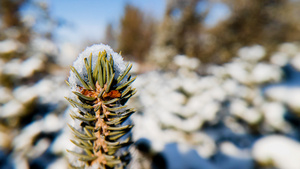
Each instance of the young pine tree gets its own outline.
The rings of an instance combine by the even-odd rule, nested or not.
[[[70,98],[65,98],[69,101],[73,108],[70,115],[74,120],[74,126],[69,125],[75,138],[70,141],[78,147],[74,150],[66,150],[76,157],[74,161],[70,163],[70,167],[77,168],[95,168],[100,169],[121,168],[125,168],[130,160],[130,155],[128,152],[128,147],[131,143],[130,131],[133,126],[128,118],[136,110],[128,108],[125,104],[131,96],[135,94],[136,90],[129,85],[136,79],[128,74],[132,66],[131,64],[125,65],[121,56],[113,51],[109,46],[101,44],[99,45],[94,45],[85,49],[71,67],[70,75],[67,83],[70,87],[72,92]]]

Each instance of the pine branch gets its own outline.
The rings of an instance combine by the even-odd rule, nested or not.
[[[127,124],[123,124],[135,110],[127,108],[125,104],[130,97],[136,93],[136,90],[129,85],[136,79],[127,75],[133,65],[129,64],[126,68],[124,64],[124,70],[119,70],[123,63],[115,63],[115,59],[119,61],[116,57],[122,57],[112,51],[108,46],[102,45],[94,45],[89,49],[105,49],[98,52],[98,55],[91,53],[87,56],[83,56],[88,52],[83,52],[76,62],[71,68],[70,77],[67,83],[71,88],[73,93],[72,98],[66,98],[72,106],[80,110],[79,114],[71,113],[70,116],[74,119],[81,121],[81,129],[77,130],[69,124],[69,126],[74,136],[75,140],[71,140],[72,143],[83,150],[83,154],[68,150],[72,155],[76,156],[78,160],[84,162],[86,167],[94,165],[100,166],[97,168],[125,168],[129,161],[131,155],[127,152],[120,152],[124,147],[128,147],[131,143],[130,131],[133,125]],[[75,167],[70,163],[70,167]]]

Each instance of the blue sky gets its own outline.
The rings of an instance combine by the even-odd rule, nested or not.
[[[123,15],[125,7],[128,3],[137,7],[141,9],[146,15],[150,15],[158,20],[163,18],[166,5],[166,0],[46,0],[50,6],[50,12],[53,17],[59,19],[63,19],[68,23],[56,30],[56,40],[59,42],[69,42],[79,44],[83,41],[88,40],[99,42],[104,38],[105,29],[107,24],[111,22],[114,26],[118,26],[119,21]],[[215,3],[212,8],[211,12],[206,19],[205,22],[207,26],[211,26],[215,25],[218,21],[225,18],[229,16],[230,12],[226,5],[219,3]]]
[[[111,23],[117,26],[120,19],[124,13],[124,8],[127,3],[131,4],[139,8],[147,14],[151,15],[159,19],[163,16],[165,7],[165,0],[143,0],[139,1],[135,0],[51,0],[47,0],[50,6],[50,10],[51,14],[55,18],[60,18],[65,20],[69,23],[62,27],[57,30],[57,36],[59,41],[70,41],[76,43],[80,43],[80,40],[84,40],[88,39],[93,40],[99,40],[103,39],[106,25],[109,23]]]

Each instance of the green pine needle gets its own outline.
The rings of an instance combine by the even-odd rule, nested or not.
[[[132,142],[129,134],[121,143],[119,139],[129,133],[133,126],[134,125],[121,125],[136,111],[133,109],[126,109],[127,106],[124,102],[136,93],[136,89],[133,89],[130,85],[137,77],[132,78],[128,74],[132,67],[132,64],[127,64],[125,69],[121,75],[117,76],[114,67],[114,61],[112,56],[108,55],[106,51],[100,51],[97,59],[93,58],[92,53],[88,57],[83,59],[82,62],[84,62],[87,75],[87,80],[85,81],[75,68],[71,66],[71,70],[82,85],[84,89],[80,89],[71,92],[79,98],[75,100],[68,98],[66,98],[73,107],[79,108],[79,115],[73,112],[69,113],[72,119],[81,121],[81,129],[77,130],[70,125],[68,125],[74,136],[74,140],[69,140],[75,145],[83,150],[83,153],[78,153],[67,150],[70,153],[77,157],[81,161],[86,162],[85,167],[95,162],[100,164],[100,168],[114,168],[117,166],[124,168],[129,161],[124,161],[129,154],[128,153],[117,153],[124,147],[128,147]],[[93,61],[96,62],[93,67]],[[66,83],[70,86],[69,82]]]

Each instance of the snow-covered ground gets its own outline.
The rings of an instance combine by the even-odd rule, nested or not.
[[[300,106],[300,85],[294,80],[293,86],[284,84],[294,78],[299,78],[300,74],[296,75],[299,68],[300,53],[298,45],[291,43],[283,43],[272,55],[270,59],[266,59],[265,49],[261,46],[257,45],[241,48],[234,59],[230,62],[222,65],[209,65],[207,71],[207,75],[201,76],[194,72],[202,66],[199,60],[180,55],[174,57],[173,63],[178,67],[177,72],[154,71],[139,75],[134,85],[138,90],[138,94],[131,103],[139,111],[132,117],[134,124],[133,135],[135,140],[144,139],[149,140],[153,152],[163,152],[170,168],[254,168],[261,164],[265,166],[280,168],[299,168],[300,162],[295,158],[288,158],[287,152],[291,151],[294,155],[300,152],[296,146],[300,146],[298,133]]]
[[[203,65],[197,58],[189,58],[183,55],[178,55],[171,61],[177,71],[166,71],[160,70],[139,74],[133,85],[138,91],[137,95],[131,99],[129,106],[137,108],[137,113],[131,116],[135,126],[132,131],[134,140],[138,143],[143,141],[148,143],[149,151],[145,159],[157,166],[162,165],[164,160],[169,169],[195,168],[216,169],[238,169],[265,168],[258,165],[286,169],[295,169],[300,168],[300,163],[297,157],[300,152],[299,118],[300,110],[300,47],[295,43],[283,43],[267,60],[266,51],[262,46],[257,45],[241,48],[234,59],[230,62],[222,65]],[[69,141],[70,134],[65,126],[70,120],[66,102],[64,98],[69,92],[64,80],[68,78],[68,70],[67,65],[71,65],[79,53],[78,49],[69,44],[65,44],[58,48],[50,41],[38,38],[32,41],[30,54],[28,58],[16,58],[9,60],[0,58],[0,77],[4,77],[13,82],[14,87],[0,85],[0,168],[7,168],[26,169],[30,167],[54,169],[66,168],[67,162],[62,156],[67,148],[74,145]],[[0,53],[10,53],[22,49],[22,45],[12,39],[0,42]],[[202,67],[207,67],[206,75],[199,75],[197,70]],[[50,67],[48,57],[53,59]],[[139,65],[135,63],[133,69],[137,69]]]

